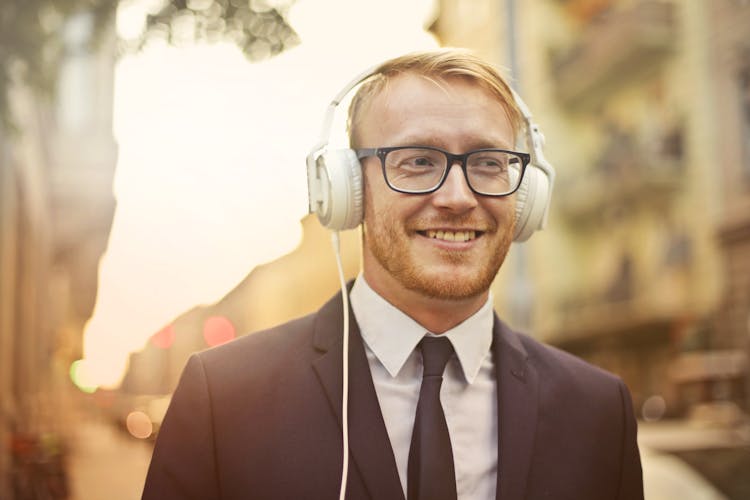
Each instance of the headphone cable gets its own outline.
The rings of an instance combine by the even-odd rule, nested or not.
[[[338,231],[332,231],[332,242],[336,259],[342,295],[343,317],[343,333],[342,364],[342,440],[343,444],[342,455],[343,460],[339,496],[339,500],[344,500],[345,496],[348,476],[349,456],[348,415],[349,355],[348,357],[349,345],[349,303],[344,274],[340,249],[340,240]]]

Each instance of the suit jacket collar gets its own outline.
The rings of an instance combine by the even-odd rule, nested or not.
[[[538,409],[538,377],[518,334],[512,331],[495,316],[493,330],[493,356],[496,368],[498,407],[498,449],[497,500],[509,500],[523,498],[532,457]],[[359,330],[351,309],[349,315],[349,414],[350,478],[354,470],[358,471],[372,499],[404,499],[393,453],[380,409]],[[314,346],[322,355],[312,363],[326,394],[332,411],[341,426],[343,306],[339,293],[318,312],[314,328]]]
[[[532,458],[537,421],[539,382],[538,375],[533,365],[529,363],[529,356],[522,343],[519,335],[511,330],[495,316],[493,332],[493,354],[497,377],[498,417],[498,449],[497,500],[509,500],[523,498]]]
[[[350,309],[349,314],[349,402],[348,409],[350,460],[349,478],[351,482],[354,471],[358,472],[371,498],[389,500],[404,498],[395,460],[376,394],[360,333],[353,314]],[[312,364],[325,391],[332,410],[341,426],[343,330],[342,326],[343,310],[340,293],[321,309],[315,322],[314,346],[323,354]]]

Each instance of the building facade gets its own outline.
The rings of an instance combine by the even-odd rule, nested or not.
[[[96,293],[98,260],[106,245],[114,207],[112,181],[117,151],[112,134],[112,109],[114,54],[114,34],[94,51],[90,44],[95,32],[91,16],[84,14],[69,20],[63,32],[65,52],[59,71],[55,98],[18,83],[11,91],[9,114],[16,129],[0,129],[0,499],[29,498],[28,486],[44,482],[51,491],[62,492],[66,487],[64,456],[73,428],[69,426],[71,383],[67,373],[71,362],[81,357],[81,332],[92,311]]]
[[[471,47],[512,72],[513,81],[547,135],[546,154],[558,170],[549,228],[518,249],[495,286],[498,307],[513,323],[519,274],[529,283],[520,289],[527,303],[525,327],[536,336],[622,375],[631,388],[637,409],[645,418],[688,414],[694,407],[723,400],[747,409],[747,269],[750,259],[747,244],[747,181],[738,182],[747,172],[745,107],[747,91],[740,60],[747,61],[742,28],[748,6],[742,2],[720,2],[648,0],[552,0],[471,2],[490,13],[489,17],[476,16],[466,1],[446,1],[435,29],[444,44]],[[462,18],[474,18],[473,29],[456,28]],[[657,415],[648,413],[655,399],[662,403]],[[734,127],[734,135],[720,132]]]
[[[713,388],[720,396],[744,400],[746,409],[750,404],[750,381],[747,376],[750,351],[750,3],[736,0],[712,1],[709,19],[711,23],[710,70],[714,79],[717,155],[715,174],[721,179],[723,204],[716,234],[720,247],[723,263],[724,286],[720,306],[717,312],[712,347],[728,359],[728,368],[722,384],[715,384]]]

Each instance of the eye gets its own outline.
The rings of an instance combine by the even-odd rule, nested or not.
[[[487,157],[485,158],[479,158],[477,162],[473,165],[480,167],[495,168],[504,168],[505,164],[500,161],[499,159],[491,157]]]
[[[508,163],[508,157],[506,154],[499,152],[480,152],[469,157],[468,164],[468,168],[478,174],[495,175],[501,174],[507,171]]]
[[[390,153],[387,158],[387,166],[392,169],[397,170],[404,175],[414,175],[432,172],[436,170],[442,170],[445,160],[443,155],[439,152],[426,149],[416,148],[404,148],[406,149],[395,150]]]
[[[434,159],[426,156],[413,156],[415,157],[404,158],[399,164],[400,168],[410,169],[421,170],[431,169],[435,167],[436,163]]]

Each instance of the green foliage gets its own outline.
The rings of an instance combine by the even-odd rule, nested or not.
[[[63,54],[64,47],[61,40],[61,34],[66,20],[77,13],[86,12],[93,14],[96,30],[101,30],[111,20],[117,4],[117,0],[0,0],[0,120],[6,125],[10,125],[10,115],[8,107],[8,95],[11,84],[22,82],[44,92],[53,91],[58,64]]]
[[[140,42],[141,47],[151,35],[165,37],[172,44],[202,40],[214,41],[221,38],[233,40],[251,61],[261,60],[277,54],[299,42],[297,35],[285,19],[284,14],[291,1],[275,0],[271,6],[267,0],[170,0],[156,13],[148,16],[146,32]]]
[[[78,13],[87,12],[94,16],[94,43],[105,29],[113,29],[113,18],[120,0],[0,0],[0,123],[11,125],[8,99],[9,89],[13,83],[23,83],[48,94],[54,90],[59,64],[63,55],[62,31],[68,18]],[[251,61],[260,60],[277,54],[298,43],[297,35],[284,18],[284,10],[293,0],[274,0],[274,7],[265,0],[165,0],[163,6],[155,13],[148,15],[145,32],[135,45],[142,48],[152,36],[162,37],[174,44],[199,40],[213,41],[222,38],[227,38],[235,42]]]

